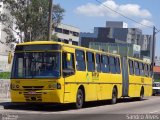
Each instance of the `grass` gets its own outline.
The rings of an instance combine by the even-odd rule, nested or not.
[[[153,81],[157,82],[160,82],[160,79],[156,79]]]
[[[0,72],[0,79],[10,79],[10,72]]]

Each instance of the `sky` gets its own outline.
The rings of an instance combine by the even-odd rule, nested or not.
[[[65,9],[64,17],[63,18],[62,23],[71,25],[79,28],[81,32],[93,32],[95,26],[96,27],[105,27],[106,20],[107,21],[122,21],[127,23],[129,28],[133,28],[134,27],[142,29],[143,33],[144,34],[148,34],[152,35],[153,31],[152,27],[155,26],[157,30],[160,30],[160,12],[159,14],[160,8],[160,0],[53,0],[55,5],[56,4],[60,4],[61,7]],[[160,57],[160,32],[157,32],[156,37],[156,51],[155,55]],[[107,7],[111,8],[111,9],[120,13],[127,17],[132,19],[138,22],[139,24],[123,17],[120,15],[108,9]],[[143,24],[146,26],[139,25]]]

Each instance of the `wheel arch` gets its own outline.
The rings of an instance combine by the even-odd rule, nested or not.
[[[143,91],[143,95],[144,93],[144,86],[142,84],[141,89],[140,93],[141,92]]]
[[[115,86],[114,84],[113,89],[116,89],[117,95],[118,98],[118,88],[116,84]]]

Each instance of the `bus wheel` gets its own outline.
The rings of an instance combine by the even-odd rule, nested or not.
[[[111,105],[112,104],[116,104],[117,100],[117,90],[114,86],[112,93]]]
[[[78,89],[76,99],[76,108],[79,109],[83,107],[84,101],[84,95],[82,90],[80,89]]]
[[[144,88],[142,86],[141,90],[139,100],[142,101],[144,97]]]

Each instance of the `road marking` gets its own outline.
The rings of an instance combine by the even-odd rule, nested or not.
[[[149,112],[151,114],[160,112],[160,110],[155,110],[157,111]]]

